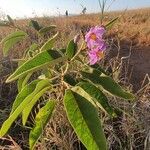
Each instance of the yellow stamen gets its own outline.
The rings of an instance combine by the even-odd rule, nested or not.
[[[91,39],[95,41],[96,41],[97,37],[96,34],[92,33],[90,36]]]
[[[97,55],[99,58],[103,58],[104,57],[104,53],[100,51],[98,53],[97,51]]]

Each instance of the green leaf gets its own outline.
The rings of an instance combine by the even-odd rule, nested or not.
[[[119,18],[120,17],[117,17],[113,19],[107,24],[105,26],[106,29],[110,29],[113,25]]]
[[[53,77],[52,74],[52,72],[50,68],[43,68],[42,71],[42,75],[46,76],[45,77],[45,78],[49,78],[49,79]]]
[[[55,101],[51,101],[53,100],[49,101],[48,101],[44,107],[42,107],[36,116],[35,121],[35,125],[31,131],[30,130],[29,138],[29,142],[30,148],[31,150],[35,148],[34,147],[36,143],[40,137],[42,133],[42,132],[46,125],[52,115],[55,105],[56,104]]]
[[[70,59],[76,54],[77,50],[77,44],[73,42],[75,41],[73,40],[71,40],[68,45],[66,51],[66,56]]]
[[[75,78],[69,74],[65,74],[64,77],[64,81],[72,86],[74,86],[78,83],[75,81]]]
[[[63,48],[58,50],[63,54],[67,53],[66,52],[66,49]]]
[[[30,72],[32,72],[40,69],[48,65],[52,65],[60,62],[65,60],[65,57],[61,57],[61,56],[57,51],[51,50],[46,50],[48,51],[44,51],[38,54],[29,60],[27,61],[18,68],[6,81],[7,83],[13,81],[26,74]]]
[[[0,131],[0,137],[4,136],[7,132],[11,126],[12,124],[17,118],[21,113],[25,107],[29,105],[30,101],[34,98],[34,95],[36,98],[36,95],[49,84],[48,80],[43,80],[39,82],[36,87],[34,91],[29,95],[25,98],[26,94],[24,92],[22,96],[26,99],[23,100],[22,98],[19,99],[18,97],[17,100],[16,99],[15,104],[13,106],[13,110],[10,115],[8,119],[3,123]],[[30,87],[31,88],[30,90],[34,89],[32,88],[34,87]]]
[[[9,24],[14,26],[14,22],[12,18],[8,15],[7,14],[7,18],[9,22]]]
[[[25,85],[28,81],[32,74],[33,73],[27,73],[29,74],[25,74],[25,75],[20,77],[17,82],[18,94],[20,92],[23,87],[23,83]],[[24,59],[18,62],[18,66],[20,66],[27,61],[25,60],[27,59]]]
[[[48,87],[46,87],[42,89],[40,90],[42,91],[40,91],[35,95],[34,96],[29,103],[28,106],[25,107],[22,113],[22,121],[23,125],[25,125],[29,116],[30,113],[33,107],[39,99],[45,92],[51,88],[49,85]]]
[[[23,76],[19,78],[17,82],[18,92],[22,91],[20,90],[22,89],[26,86],[24,85],[27,85],[28,81],[32,75],[32,73],[28,73],[28,74]]]
[[[107,74],[105,75],[110,75],[102,68],[101,67],[99,64],[95,64],[91,66],[93,68],[97,70],[102,73]]]
[[[51,25],[51,26],[41,28],[39,31],[40,34],[45,34],[50,31],[56,28],[56,26],[55,25]]]
[[[32,75],[32,73],[28,73],[24,79],[22,83],[22,88],[26,87],[24,86],[27,85],[28,81]]]
[[[83,77],[91,81],[95,84],[101,85],[105,90],[114,95],[125,99],[133,99],[135,98],[134,95],[128,92],[127,92],[121,88],[121,86],[117,83],[110,77],[102,73],[98,74],[97,71],[96,72],[94,68],[92,71],[88,72],[82,71],[81,73]],[[94,73],[95,72],[97,73]]]
[[[38,31],[42,28],[37,21],[34,20],[30,20],[29,25],[30,27],[31,25],[34,29]]]
[[[10,48],[15,44],[20,41],[24,38],[26,38],[24,37],[28,35],[24,32],[22,31],[17,31],[5,37],[1,42],[1,43],[3,46],[3,52],[4,56],[7,56]]]
[[[41,48],[40,51],[45,51],[53,48],[54,44],[55,41],[58,35],[58,31],[54,36],[49,39]]]
[[[99,119],[98,113],[96,109],[88,100],[76,93],[71,91],[72,90],[67,90],[65,94],[64,101],[64,103],[67,115],[68,118],[78,137],[88,150],[107,150],[107,148],[106,139],[102,128],[101,123]]]
[[[104,109],[111,117],[115,117],[116,115],[112,107],[109,105],[107,97],[104,95],[102,91],[92,84],[88,82],[80,82],[77,86],[81,87],[84,91],[90,95],[94,101],[99,103],[100,105],[100,109],[101,107],[103,111]],[[81,95],[82,89],[81,91],[79,87],[78,90],[76,87],[76,92]]]
[[[23,89],[22,90],[18,95],[15,100],[13,104],[13,105],[11,113],[11,115],[14,111],[24,100],[29,99],[30,99],[30,101],[35,97],[36,97],[37,94],[42,90],[50,86],[50,84],[49,80],[45,79],[43,80],[35,80],[28,85]]]
[[[10,115],[15,111],[18,106],[22,103],[24,99],[30,95],[35,89],[37,85],[37,84],[39,81],[40,80],[35,80],[33,81],[29,84],[24,87],[18,94],[13,104]]]
[[[92,67],[87,67],[89,68],[83,69],[86,71],[81,71],[82,76],[87,79],[91,80],[92,82],[97,83],[97,77],[98,77],[103,73],[99,71],[99,70],[91,68]]]

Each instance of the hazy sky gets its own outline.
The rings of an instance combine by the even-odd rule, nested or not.
[[[81,12],[82,8],[81,4],[87,8],[87,11],[88,13],[93,12],[97,12],[100,10],[98,2],[98,0],[0,0],[0,12],[4,12],[4,14],[8,14],[13,17],[30,17],[35,15],[35,14],[40,16],[47,15],[49,16],[52,15],[64,14],[65,12],[65,10],[67,10],[72,14],[77,14]],[[150,0],[115,0],[112,4],[111,2],[114,0],[107,0],[107,6],[109,6],[111,4],[111,8],[110,6],[109,10],[119,10],[129,8],[127,9],[146,7],[150,7]]]

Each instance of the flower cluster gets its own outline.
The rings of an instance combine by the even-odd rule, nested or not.
[[[86,44],[87,42],[87,46],[89,49],[88,53],[90,60],[90,65],[94,65],[96,63],[102,58],[104,57],[104,51],[106,50],[106,46],[105,42],[103,38],[103,34],[105,33],[105,28],[100,26],[96,26],[96,27],[91,28],[89,32],[86,34],[85,38]]]

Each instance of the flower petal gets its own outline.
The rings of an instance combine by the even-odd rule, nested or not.
[[[97,63],[98,59],[97,52],[92,50],[93,51],[89,51],[88,56],[89,54],[90,65],[95,65],[93,64]]]
[[[106,44],[103,38],[103,34],[105,33],[105,28],[100,26],[96,26],[96,27],[91,28],[88,33],[87,33],[85,37],[85,41],[87,42],[87,47],[91,50],[88,52],[90,63],[90,65],[92,65],[96,63],[101,59],[103,55],[103,51],[107,50],[106,49]]]

